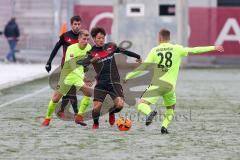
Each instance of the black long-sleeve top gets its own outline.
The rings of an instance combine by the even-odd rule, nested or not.
[[[77,62],[77,63],[82,65],[85,67],[92,63],[93,66],[95,71],[97,74],[96,79],[98,82],[99,83],[118,83],[120,82],[120,78],[119,74],[114,55],[116,53],[121,53],[126,55],[132,57],[139,59],[141,58],[140,55],[137,54],[133,52],[126,50],[122,48],[117,47],[114,43],[108,43],[101,47],[93,46],[91,50],[88,53],[87,57],[83,60]],[[91,61],[95,58],[93,57],[99,57],[99,59],[95,61]]]

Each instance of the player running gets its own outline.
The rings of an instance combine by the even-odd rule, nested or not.
[[[73,16],[70,21],[71,21],[71,30],[62,34],[60,37],[59,41],[58,41],[53,49],[45,67],[48,73],[51,69],[51,65],[52,61],[56,55],[58,51],[61,46],[63,47],[63,53],[61,65],[62,68],[65,61],[65,56],[68,46],[72,45],[73,44],[78,43],[78,39],[79,31],[81,27],[81,21],[82,21],[80,16]],[[79,113],[78,112],[78,109],[76,92],[76,88],[73,86],[67,95],[63,96],[62,101],[60,112],[58,112],[58,115],[63,118],[64,118],[64,109],[67,105],[69,101],[72,105],[75,114]],[[87,105],[88,107],[90,103],[90,99],[89,98],[84,96],[82,100],[81,101],[83,106],[82,107],[86,108]]]
[[[141,74],[151,65],[153,66],[154,70],[154,74],[151,83],[141,97],[140,102],[137,106],[137,109],[144,114],[147,115],[146,125],[150,125],[154,117],[157,113],[156,111],[152,111],[149,105],[155,104],[158,100],[161,95],[163,98],[163,103],[166,108],[162,124],[161,131],[162,134],[167,134],[168,132],[167,128],[172,120],[174,115],[174,111],[176,100],[175,88],[178,75],[179,69],[181,63],[181,59],[189,54],[198,54],[206,52],[213,51],[223,52],[224,50],[222,46],[214,46],[202,47],[186,48],[180,45],[175,45],[170,43],[170,32],[166,29],[162,29],[159,33],[159,38],[160,44],[152,49],[148,55],[144,63],[140,65],[137,69],[127,74],[125,78],[125,82],[130,79],[135,78]]]
[[[122,53],[128,56],[136,58],[136,62],[141,62],[141,57],[137,54],[123,49],[118,47],[113,43],[104,43],[106,34],[104,29],[100,27],[96,27],[91,30],[91,35],[93,39],[95,44],[89,53],[87,58],[81,61],[78,61],[78,65],[79,64],[86,66],[92,63],[93,67],[97,74],[96,78],[97,82],[94,88],[94,95],[92,115],[94,123],[92,129],[99,129],[99,119],[101,107],[104,100],[107,94],[109,94],[114,102],[114,106],[109,110],[109,122],[111,126],[115,123],[115,117],[114,113],[120,112],[123,107],[124,103],[124,98],[123,91],[122,87],[120,83],[120,78],[118,70],[114,56],[115,53]],[[91,60],[97,57],[97,60],[93,61]]]
[[[51,120],[52,116],[57,104],[62,97],[62,96],[67,94],[73,87],[77,89],[75,90],[81,90],[85,96],[89,99],[90,99],[91,95],[90,88],[88,88],[92,85],[87,85],[84,81],[84,70],[83,66],[77,65],[76,66],[76,61],[85,58],[86,54],[90,49],[91,51],[91,46],[88,42],[89,38],[89,34],[87,30],[80,30],[79,32],[79,36],[78,43],[70,45],[68,48],[66,53],[65,62],[61,71],[60,78],[57,89],[53,94],[52,98],[49,103],[47,113],[44,120],[42,124],[44,126],[48,126]],[[78,118],[75,122],[82,125],[86,125],[81,118],[81,116],[79,117],[78,115]],[[81,113],[79,108],[79,116],[80,114]],[[85,107],[84,110],[86,109]]]

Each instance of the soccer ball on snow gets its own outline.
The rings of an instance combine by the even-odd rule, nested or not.
[[[128,131],[130,129],[132,125],[132,121],[130,119],[123,117],[119,117],[121,118],[117,119],[116,124],[117,125],[119,130],[122,131]]]

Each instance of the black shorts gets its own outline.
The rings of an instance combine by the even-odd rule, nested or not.
[[[105,84],[103,83],[99,83],[95,86],[94,91],[94,101],[98,101],[103,102],[106,97],[107,94],[109,94],[113,101],[116,97],[120,97],[124,98],[123,90],[121,84],[117,83],[109,83]]]

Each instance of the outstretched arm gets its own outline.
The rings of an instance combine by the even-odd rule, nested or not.
[[[224,50],[225,49],[221,46],[209,46],[205,47],[198,47],[188,48],[184,48],[185,52],[189,53],[190,54],[199,54],[208,52],[213,51],[223,52]]]
[[[133,57],[137,59],[136,62],[141,63],[142,62],[141,57],[141,56],[135,53],[124,49],[119,47],[117,47],[116,50],[117,53],[121,53],[131,57]]]

